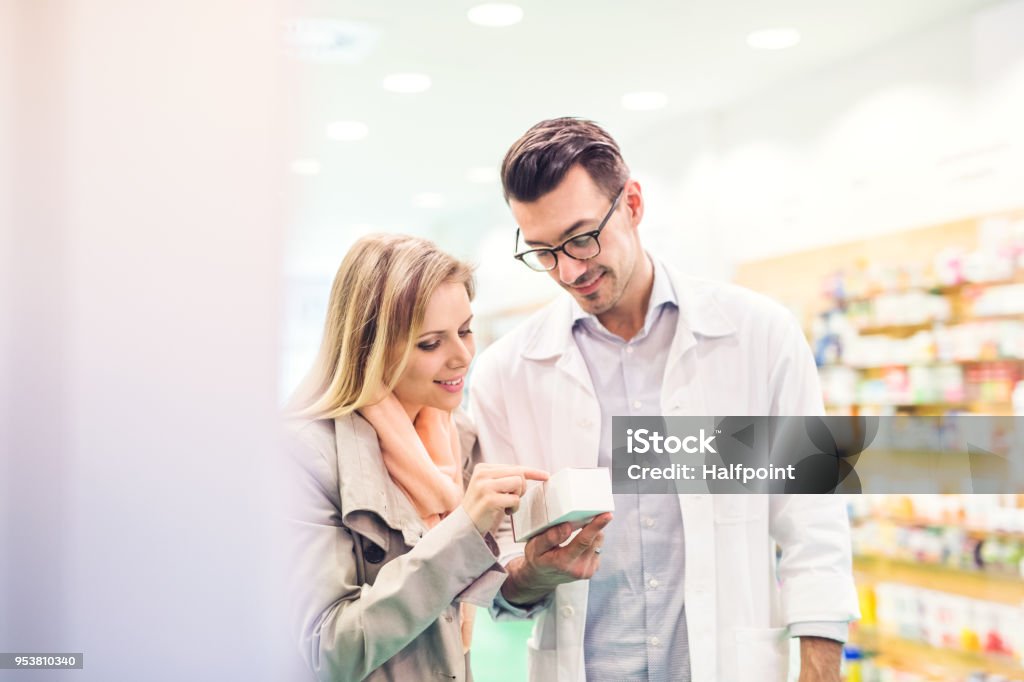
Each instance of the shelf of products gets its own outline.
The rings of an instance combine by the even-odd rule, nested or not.
[[[833,412],[942,411],[994,414],[1024,413],[1024,220],[989,222],[977,250],[941,249],[928,261],[884,266],[865,261],[825,276],[823,287],[825,306],[808,331],[819,366],[827,403]]]
[[[1004,415],[1024,412],[1024,360],[1000,361],[965,360],[957,362],[926,364],[899,364],[868,366],[843,366],[833,365],[820,368],[820,378],[827,406],[835,408],[848,408],[852,406],[906,408],[946,408],[946,411]]]
[[[743,264],[737,268],[736,282],[778,299],[801,320],[817,361],[826,404],[833,414],[943,416],[951,414],[1024,415],[1024,210],[930,226]],[[899,495],[849,495],[854,566],[864,620],[852,625],[845,665],[846,682],[1024,682],[1024,495]],[[893,429],[904,428],[914,437],[891,443],[883,462],[866,459],[857,465],[861,481],[912,481],[911,489],[924,494],[963,489],[963,458],[938,456],[942,443],[955,442],[940,420],[907,419],[892,423]],[[923,465],[935,468],[927,481],[913,478]],[[977,447],[1003,453],[995,430],[990,444]]]
[[[937,649],[927,644],[901,638],[875,634],[871,638],[872,648],[885,653],[869,653],[857,646],[850,646],[845,649],[844,678],[847,682],[1024,682],[1024,673],[1012,663],[1007,663],[998,657],[975,653],[967,653],[946,649]]]
[[[1024,680],[1024,495],[861,495],[848,497],[855,571],[862,619],[852,627],[848,653],[846,681],[931,680]]]

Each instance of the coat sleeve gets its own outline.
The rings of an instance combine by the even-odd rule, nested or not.
[[[361,680],[400,651],[435,621],[462,592],[495,565],[496,557],[461,506],[423,536],[411,550],[386,562],[371,585],[361,585],[357,577],[353,535],[342,522],[336,457],[321,444],[299,435],[288,440],[284,474],[288,483],[286,537],[288,553],[288,583],[289,611],[294,628],[300,633],[300,647],[306,662],[320,680]]]
[[[778,576],[781,584],[783,617],[787,624],[814,622],[844,623],[860,617],[852,569],[852,555],[848,515],[842,497],[834,495],[800,495],[776,494],[769,497],[771,534],[782,552],[778,566]],[[823,415],[824,409],[816,368],[809,348],[797,322],[783,312],[777,320],[767,347],[770,349],[769,400],[771,416],[790,415]]]

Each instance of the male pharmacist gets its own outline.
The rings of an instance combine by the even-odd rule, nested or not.
[[[802,415],[823,413],[815,366],[797,323],[781,306],[739,287],[687,279],[644,251],[639,231],[645,205],[639,183],[631,178],[615,141],[597,124],[571,117],[538,122],[510,147],[501,168],[504,193],[518,227],[514,257],[542,276],[545,272],[567,293],[492,345],[477,361],[469,397],[485,458],[555,471],[567,467],[611,466],[611,424],[614,415]],[[725,682],[787,679],[789,637],[800,637],[801,681],[838,681],[842,642],[858,610],[852,575],[848,521],[841,501],[829,495],[615,495],[615,513],[598,516],[562,548],[572,529],[566,523],[517,546],[505,528],[501,540],[508,576],[494,607],[496,617],[537,618],[528,653],[531,679],[540,682],[617,681],[627,680]],[[776,567],[775,542],[782,551]]]

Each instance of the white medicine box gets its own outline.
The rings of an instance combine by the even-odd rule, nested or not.
[[[565,468],[552,475],[548,481],[531,485],[521,499],[518,510],[512,514],[513,535],[516,542],[524,542],[554,526],[566,522],[587,521],[601,513],[613,511],[614,505],[609,468]]]

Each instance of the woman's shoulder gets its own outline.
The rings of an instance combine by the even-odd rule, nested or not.
[[[285,420],[285,429],[288,441],[294,450],[307,456],[315,452],[335,466],[339,449],[347,450],[356,440],[372,445],[377,443],[376,433],[371,425],[358,413],[354,412],[335,418],[289,418]]]
[[[323,481],[325,485],[337,477],[337,466],[334,419],[287,418],[283,425],[283,457],[281,463],[292,475],[302,477],[301,471],[317,480]]]
[[[335,433],[335,419],[318,419],[298,417],[287,417],[284,422],[284,430],[289,441],[293,444],[301,446],[314,450],[325,450],[334,449]]]
[[[353,412],[334,418],[287,417],[284,422],[286,431],[294,438],[310,444],[326,444],[329,440],[332,444],[336,439],[346,439],[352,437],[363,437],[374,433],[372,426],[357,412]]]

